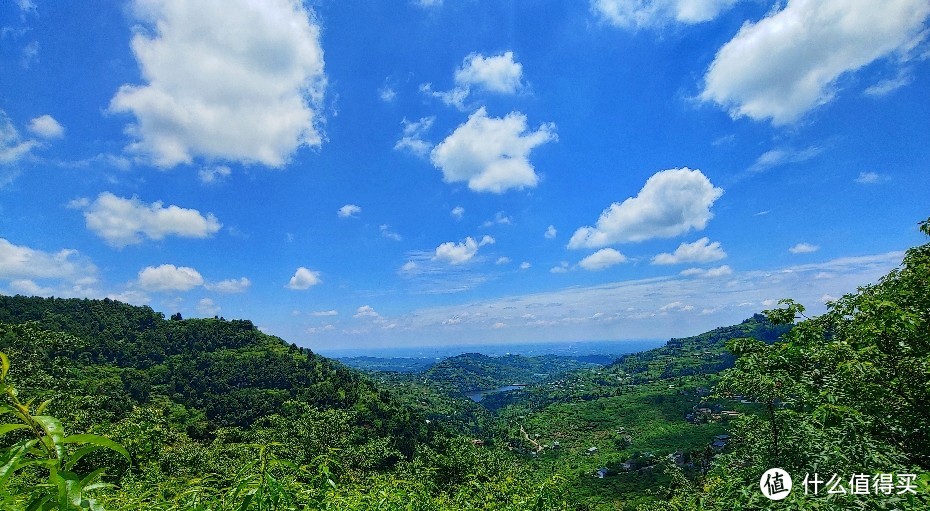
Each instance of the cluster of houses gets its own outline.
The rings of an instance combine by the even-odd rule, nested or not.
[[[699,424],[713,422],[718,422],[722,420],[728,420],[739,416],[739,412],[732,410],[723,410],[720,405],[713,405],[712,407],[696,405],[691,412],[685,415],[685,420],[692,424]]]
[[[657,463],[654,454],[650,452],[645,452],[621,463],[617,466],[617,470],[612,470],[607,467],[601,467],[595,470],[595,476],[599,478],[604,478],[608,476],[613,475],[618,471],[628,472],[634,470],[651,470]],[[667,455],[669,460],[679,467],[689,467],[693,466],[687,453],[680,451],[676,451]],[[710,446],[715,455],[723,450],[727,445],[731,437],[727,434],[721,434],[715,436]],[[587,450],[588,454],[593,454],[597,452],[597,447],[592,447]]]

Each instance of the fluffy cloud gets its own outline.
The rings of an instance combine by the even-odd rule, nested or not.
[[[488,57],[475,53],[470,54],[465,58],[461,67],[456,71],[454,76],[456,84],[460,86],[477,86],[489,91],[505,94],[514,94],[521,88],[522,72],[522,65],[514,61],[513,52],[509,51],[499,55]]]
[[[550,269],[550,273],[565,273],[569,272],[571,268],[569,263],[566,261],[560,261],[559,265],[555,266]]]
[[[381,100],[386,103],[391,103],[396,99],[397,93],[392,87],[386,86],[378,89],[378,95]]]
[[[930,4],[924,0],[890,0],[882,2],[880,10],[872,0],[790,0],[783,9],[775,11],[757,23],[746,23],[734,38],[720,49],[706,74],[701,100],[714,102],[727,109],[734,118],[746,116],[756,120],[769,119],[777,126],[792,123],[809,111],[832,100],[836,93],[836,82],[839,77],[896,52],[904,53],[924,36],[923,24],[930,12]]]
[[[367,305],[359,306],[353,317],[358,319],[365,318],[380,318],[380,314],[374,310],[371,306]]]
[[[239,293],[244,292],[250,288],[251,282],[248,278],[244,277],[238,279],[228,279],[213,283],[206,283],[205,286],[209,290],[222,293]]]
[[[692,243],[681,243],[674,253],[661,253],[652,258],[652,264],[657,265],[666,265],[686,263],[702,263],[715,261],[723,259],[728,255],[723,251],[719,242],[710,243],[708,237],[704,237]]]
[[[128,150],[150,157],[154,164],[166,168],[193,161],[194,157],[258,163],[274,167],[282,166],[300,146],[320,146],[320,108],[326,83],[319,28],[312,13],[299,2],[288,0],[253,2],[246,0],[209,0],[194,2],[182,0],[135,0],[132,11],[144,26],[133,36],[132,47],[146,85],[122,85],[110,102],[110,111],[135,114],[136,122],[129,130],[136,140],[128,146]]]
[[[478,53],[472,53],[465,57],[461,66],[455,71],[454,79],[456,86],[450,91],[434,91],[430,82],[420,85],[420,91],[425,94],[442,100],[445,104],[465,110],[465,102],[470,94],[473,87],[500,94],[514,94],[523,88],[522,77],[522,65],[514,60],[513,52],[509,51],[502,54],[488,57]]]
[[[578,263],[581,268],[592,271],[602,270],[620,263],[626,262],[627,258],[622,254],[616,250],[611,248],[604,248],[583,259]]]
[[[153,240],[160,240],[170,235],[191,238],[205,238],[217,232],[222,225],[213,214],[202,215],[198,210],[182,208],[174,205],[166,207],[159,201],[149,204],[145,204],[135,197],[128,199],[120,198],[109,192],[102,192],[92,204],[87,199],[72,201],[71,207],[83,210],[87,228],[103,239],[113,247],[122,247],[143,242],[143,236]]]
[[[658,309],[661,312],[688,312],[694,310],[694,305],[686,304],[680,301],[676,301],[666,304]]]
[[[177,267],[171,264],[164,264],[157,267],[150,266],[145,268],[138,273],[137,285],[142,289],[148,291],[164,292],[171,291],[187,291],[204,284],[204,280],[198,271],[189,267]]]
[[[74,283],[90,284],[96,280],[97,268],[89,261],[81,257],[76,250],[65,249],[52,253],[14,244],[4,238],[0,238],[0,279],[20,280],[43,279],[56,279]]]
[[[287,285],[288,288],[294,290],[305,290],[322,282],[320,278],[320,272],[310,270],[304,267],[299,267],[289,281]]]
[[[730,275],[733,273],[732,268],[727,265],[721,265],[723,266],[708,269],[694,268],[690,268],[682,271],[679,275],[686,276],[692,276],[708,278],[715,278]]]
[[[460,206],[456,206],[456,207],[452,209],[450,213],[452,217],[456,219],[456,220],[460,220],[464,217],[465,210],[464,208]]]
[[[382,235],[382,237],[396,241],[400,241],[403,239],[401,235],[391,230],[389,225],[385,224],[380,225],[379,229]]]
[[[557,230],[553,225],[549,225],[547,229],[544,234],[545,238],[548,239],[554,239],[557,235]]]
[[[484,228],[492,227],[496,225],[511,225],[513,222],[512,218],[501,211],[496,213],[494,218],[486,221],[481,224],[481,227]]]
[[[539,178],[528,158],[530,151],[537,146],[556,140],[555,127],[552,123],[542,125],[534,132],[527,132],[527,118],[522,113],[512,112],[503,118],[490,118],[483,107],[474,113],[450,135],[432,150],[431,162],[442,171],[444,179],[447,183],[466,182],[472,191],[500,193],[513,188],[536,187]]]
[[[436,248],[434,259],[454,265],[460,265],[474,258],[478,251],[479,247],[486,245],[495,243],[495,239],[490,236],[485,235],[479,242],[471,237],[467,237],[462,243],[448,242],[443,243]]]
[[[615,26],[622,28],[633,29],[665,25],[673,21],[688,24],[694,24],[709,21],[735,4],[739,0],[591,0],[592,10],[604,20]]]
[[[16,163],[29,154],[29,152],[39,144],[36,140],[23,140],[18,131],[4,111],[0,110],[0,165],[11,164]],[[0,185],[4,184],[0,181]]]
[[[420,118],[418,121],[408,121],[406,118],[402,120],[403,130],[402,138],[395,144],[394,149],[399,151],[406,150],[418,156],[425,157],[429,154],[432,144],[424,140],[424,137],[431,127],[435,120],[434,116]]]
[[[819,246],[807,243],[799,243],[792,247],[788,250],[793,254],[811,253],[819,250]]]
[[[64,136],[64,128],[51,116],[46,114],[36,118],[32,119],[28,127],[29,131],[35,135],[45,139],[60,138]]]
[[[222,165],[218,165],[220,166],[205,167],[199,170],[198,175],[202,183],[209,184],[219,181],[226,178],[231,175],[231,170],[228,166]]]
[[[652,238],[677,236],[693,229],[702,230],[713,215],[710,210],[714,202],[723,194],[723,190],[715,187],[700,171],[683,168],[660,171],[649,178],[636,197],[631,197],[620,203],[614,203],[601,214],[595,227],[586,226],[578,229],[572,236],[568,244],[568,248],[598,248],[616,243],[641,241]]]
[[[346,218],[355,217],[362,211],[361,207],[353,204],[346,204],[340,208],[337,212],[338,217],[342,218]]]

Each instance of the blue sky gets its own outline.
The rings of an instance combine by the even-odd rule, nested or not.
[[[20,0],[0,3],[0,293],[117,299],[188,317],[250,318],[265,331],[316,349],[685,336],[741,320],[790,296],[821,312],[824,302],[869,283],[899,264],[904,249],[923,242],[916,223],[930,214],[930,50],[927,0],[866,1],[602,0],[587,2],[444,0],[347,2],[143,0],[93,3]]]

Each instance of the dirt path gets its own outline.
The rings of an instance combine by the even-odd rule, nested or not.
[[[543,451],[544,448],[537,442],[529,437],[528,433],[525,430],[521,424],[520,428],[521,432],[524,436],[527,441],[536,447],[536,451],[537,453]]]

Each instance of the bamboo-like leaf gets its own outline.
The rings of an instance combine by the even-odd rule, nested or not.
[[[45,495],[41,495],[37,497],[26,507],[26,511],[35,511],[49,509],[52,507],[46,506],[53,497],[50,493]]]
[[[86,443],[112,450],[122,455],[126,460],[131,462],[131,457],[128,451],[120,444],[108,438],[99,435],[89,434],[77,434],[64,437],[60,442],[61,444],[80,443]]]
[[[27,424],[20,424],[9,423],[5,424],[0,424],[0,435],[3,435],[11,431],[28,428]]]
[[[42,403],[36,408],[35,413],[37,415],[42,415],[42,414],[47,406],[51,403],[52,399],[48,399]]]
[[[0,381],[5,381],[7,375],[10,368],[10,363],[7,354],[3,352],[0,352],[0,365],[2,365],[2,368],[0,368]]]
[[[0,469],[0,488],[5,487],[8,479],[18,470],[30,462],[23,462],[24,454],[38,441],[35,439],[31,439],[27,441],[17,443],[7,451],[8,455]]]
[[[98,445],[91,444],[82,447],[70,455],[63,467],[66,470],[72,470],[83,457],[98,450],[103,449],[103,447]]]
[[[43,429],[46,434],[47,442],[47,446],[53,451],[58,459],[62,459],[64,452],[64,448],[62,441],[64,438],[64,429],[60,421],[56,418],[49,416],[43,416],[39,415],[32,417]]]
[[[79,491],[82,493],[97,481],[103,474],[105,469],[103,468],[98,468],[86,476],[80,481],[79,486]]]

